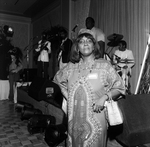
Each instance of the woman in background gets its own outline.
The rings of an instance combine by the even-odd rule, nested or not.
[[[54,78],[54,82],[58,84],[61,89],[63,94],[67,101],[68,131],[68,141],[67,143],[68,147],[106,147],[107,133],[107,123],[104,106],[105,102],[110,98],[117,99],[121,94],[125,94],[125,88],[123,82],[120,77],[110,63],[110,62],[101,58],[100,50],[95,39],[91,30],[86,29],[82,29],[79,34],[73,45],[71,50],[70,61],[65,67],[59,70],[56,74]]]
[[[14,99],[14,95],[16,91],[16,81],[18,81],[20,76],[20,73],[19,73],[23,67],[22,62],[23,55],[21,49],[17,47],[14,47],[13,49],[9,51],[10,56],[11,58],[11,62],[9,66],[9,82],[10,86],[9,99],[10,101],[16,103],[16,100]]]

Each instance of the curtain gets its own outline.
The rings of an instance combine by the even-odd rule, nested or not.
[[[132,76],[130,81],[131,87],[131,92],[134,93],[136,88],[144,56],[146,48],[149,35],[150,23],[150,0],[91,0],[90,5],[89,12],[89,16],[93,17],[95,20],[96,26],[104,31],[106,38],[106,50],[108,51],[111,56],[117,47],[109,47],[107,44],[109,41],[107,37],[112,34],[115,33],[123,35],[123,41],[124,39],[127,43],[127,48],[131,50],[132,50],[135,60],[135,65],[132,70]]]
[[[75,31],[76,32],[72,32],[73,34],[72,39],[75,38],[76,38],[77,34],[78,33],[80,29],[85,27],[85,20],[89,13],[90,4],[90,0],[71,0],[71,5],[72,3],[71,8],[71,14],[72,12],[71,17],[71,28],[73,28],[77,23],[78,25],[78,26]]]

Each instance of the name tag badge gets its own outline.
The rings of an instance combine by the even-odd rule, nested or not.
[[[88,79],[98,79],[98,74],[97,73],[93,73],[88,75]]]

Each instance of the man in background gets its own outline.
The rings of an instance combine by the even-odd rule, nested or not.
[[[12,43],[11,43],[14,32],[12,28],[10,26],[6,25],[0,30],[0,70],[1,68],[0,75],[0,80],[6,80],[8,79],[9,69],[9,64],[11,59],[10,58],[9,53],[8,55],[9,50],[13,49],[13,47]]]
[[[127,45],[126,41],[122,40],[119,43],[118,48],[114,53],[113,58],[113,62],[115,66],[115,68],[119,74],[122,78],[126,87],[126,91],[129,95],[130,91],[130,85],[129,80],[131,76],[131,70],[135,64],[133,53],[131,50],[127,49]]]
[[[46,37],[48,37],[46,32],[42,32],[41,39],[38,43],[38,48],[37,48],[34,50],[38,53],[37,66],[37,76],[43,78],[48,79],[49,77],[48,73],[49,61],[49,55],[51,52],[51,42],[47,40],[49,39]]]
[[[96,27],[95,26],[95,20],[91,17],[87,17],[85,22],[86,28],[92,30],[92,31],[94,34],[94,36],[100,47],[102,54],[102,59],[104,57],[105,49],[105,36],[104,32],[100,29]]]
[[[69,56],[72,45],[72,40],[68,38],[68,33],[66,29],[62,29],[61,31],[60,29],[60,35],[59,33],[61,41],[60,47],[58,53],[58,61],[59,69],[63,68],[69,61]]]
[[[11,58],[9,54],[9,51],[13,49],[15,47],[12,44],[12,40],[14,33],[13,29],[11,29],[13,28],[7,25],[3,25],[5,26],[0,27],[0,88],[1,86],[0,91],[0,100],[7,99],[9,98],[9,84],[10,84],[8,80],[9,76],[9,65],[11,61]]]

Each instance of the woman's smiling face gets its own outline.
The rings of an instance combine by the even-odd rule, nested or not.
[[[83,35],[83,39],[82,37],[78,44],[79,49],[79,53],[80,52],[82,56],[90,56],[93,52],[94,48],[94,44],[92,40],[91,39],[84,36]]]

